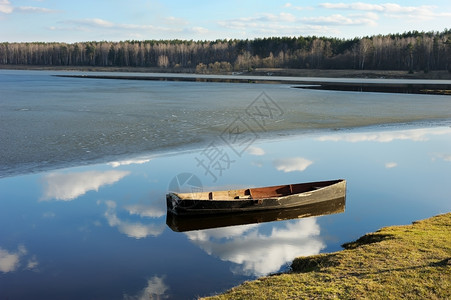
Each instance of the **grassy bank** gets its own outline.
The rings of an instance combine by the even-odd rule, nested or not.
[[[338,252],[294,259],[291,272],[261,278],[257,280],[245,283],[221,295],[208,299],[326,299],[334,298],[345,299],[451,299],[451,212],[428,219],[416,222],[411,225],[387,227],[375,232],[364,236],[354,242],[343,245],[345,250]]]

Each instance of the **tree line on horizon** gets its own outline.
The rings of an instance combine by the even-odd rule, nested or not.
[[[416,71],[445,70],[451,71],[451,29],[440,32],[424,32],[412,31],[401,34],[379,35],[364,38],[344,39],[311,36],[305,37],[276,37],[239,40],[239,39],[208,41],[176,40],[159,40],[112,42],[44,43],[39,42],[25,43],[0,43],[0,65],[68,66],[129,67],[154,67],[166,69],[190,69],[198,73],[242,71],[258,68],[352,69],[371,70],[404,70],[412,72]]]

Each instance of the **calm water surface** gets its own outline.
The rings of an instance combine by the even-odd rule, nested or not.
[[[303,91],[284,85],[268,85],[180,82],[144,82],[53,78],[49,72],[0,71],[0,288],[0,299],[148,299],[155,296],[164,299],[189,299],[221,292],[246,280],[287,269],[294,257],[341,250],[341,244],[384,226],[403,224],[451,211],[451,104],[448,96],[440,96],[314,91]],[[312,217],[176,233],[166,225],[165,193],[169,190],[220,189],[262,186],[345,178],[348,184],[345,212]],[[329,129],[372,125],[386,122],[399,124],[340,130]],[[303,134],[292,135],[294,129]],[[268,98],[259,98],[263,91]]]
[[[388,128],[374,128],[321,133],[253,143],[239,156],[230,145],[217,138],[212,143],[220,153],[228,155],[229,163],[209,170],[199,163],[212,146],[178,154],[143,157],[89,166],[76,167],[28,175],[0,179],[0,293],[2,298],[21,299],[139,299],[150,295],[173,299],[188,299],[223,291],[248,279],[285,269],[294,257],[339,250],[342,243],[353,240],[366,233],[387,225],[404,224],[451,210],[451,129],[449,125]],[[195,176],[199,182],[191,185],[204,188],[226,188],[270,185],[340,178],[348,179],[348,187],[345,213],[314,217],[186,232],[174,232],[166,224],[165,192],[174,188],[173,178],[182,179],[186,172]],[[181,189],[190,187],[190,181],[179,180]]]

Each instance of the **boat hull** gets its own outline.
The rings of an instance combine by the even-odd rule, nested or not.
[[[315,182],[295,185],[292,185],[301,188],[304,186],[319,186],[319,188],[289,195],[275,196],[262,198],[242,199],[227,199],[223,200],[219,199],[181,199],[179,195],[175,193],[169,193],[166,197],[168,211],[177,215],[194,215],[217,214],[222,214],[282,209],[294,208],[309,204],[345,197],[346,193],[346,180],[336,180],[334,181]],[[267,187],[262,189],[269,189],[272,187]]]
[[[303,205],[295,208],[287,209],[280,209],[245,212],[238,212],[231,214],[226,214],[214,215],[210,214],[204,215],[194,215],[190,216],[184,215],[179,216],[172,213],[168,212],[166,216],[166,223],[173,231],[180,232],[184,232],[196,230],[201,230],[239,225],[256,224],[278,221],[304,218],[341,213],[345,212],[345,197],[335,199],[311,204]]]

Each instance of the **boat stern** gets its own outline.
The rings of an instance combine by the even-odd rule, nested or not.
[[[180,198],[174,193],[170,193],[166,194],[166,197],[167,211],[174,213],[176,213],[177,207],[180,200]]]

